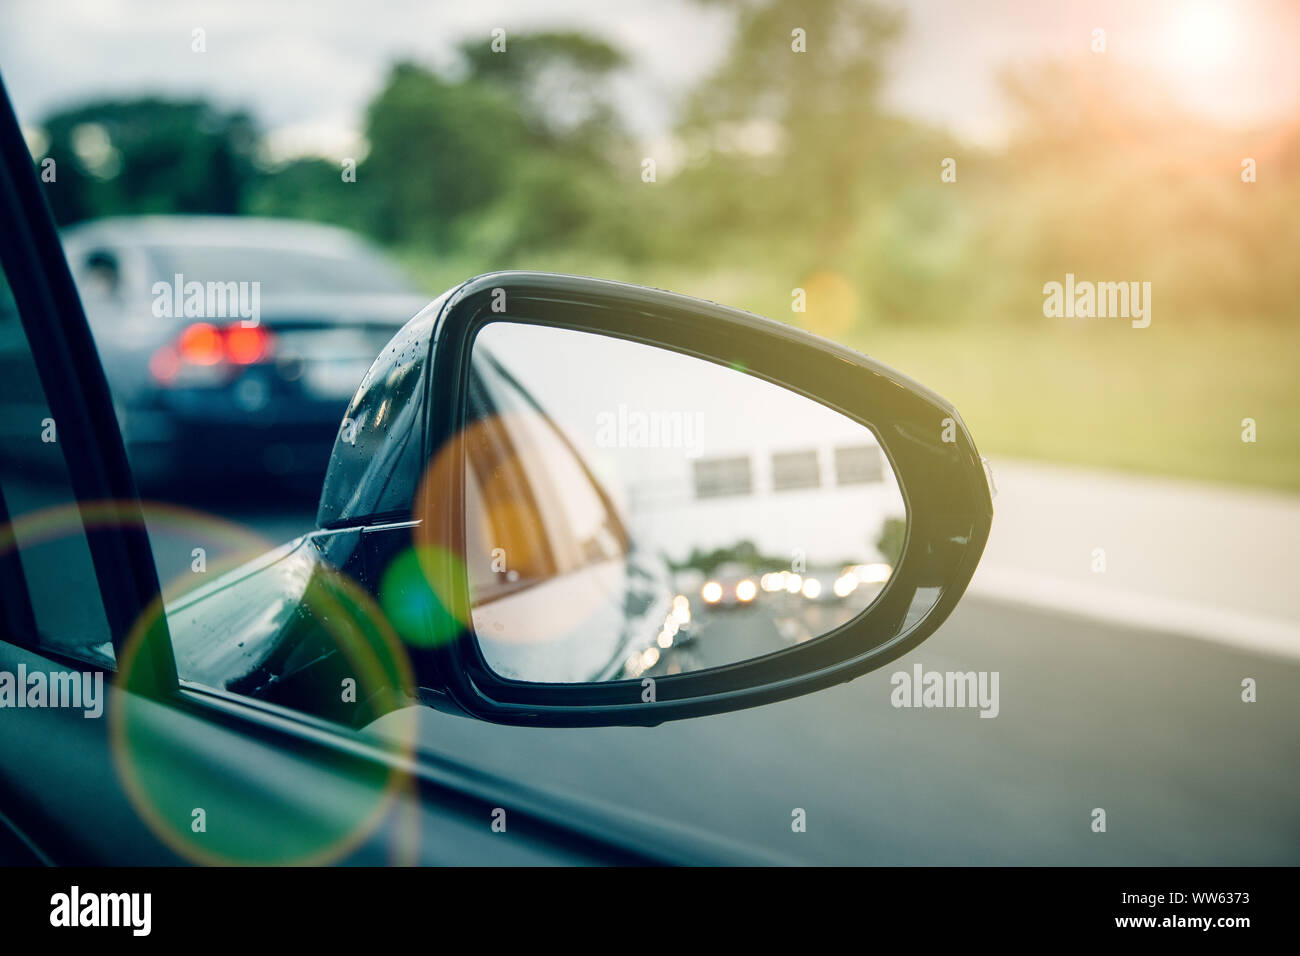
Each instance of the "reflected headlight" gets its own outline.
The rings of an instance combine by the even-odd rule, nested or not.
[[[803,579],[799,574],[791,572],[786,574],[785,579],[785,588],[789,593],[794,594],[799,593],[803,585]]]
[[[854,591],[858,585],[858,580],[855,574],[850,573],[846,573],[837,578],[833,586],[833,591],[836,596],[842,598],[846,597]]]
[[[645,667],[642,662],[641,654],[634,653],[624,662],[624,670],[632,678],[638,677],[644,671]]]
[[[736,586],[736,596],[739,601],[744,602],[748,602],[753,600],[757,593],[757,587],[754,581],[750,579],[743,579]]]
[[[820,596],[822,588],[820,581],[811,577],[803,581],[801,590],[805,598],[811,599],[815,599]]]
[[[860,583],[882,583],[888,580],[892,572],[892,567],[886,563],[872,563],[855,566],[852,570]]]
[[[721,598],[723,594],[722,585],[715,581],[707,581],[701,589],[701,597],[707,603],[712,604],[718,602]]]

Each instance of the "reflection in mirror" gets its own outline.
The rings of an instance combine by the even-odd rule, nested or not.
[[[499,676],[528,682],[569,683],[656,677],[741,662],[817,638],[860,614],[881,592],[903,547],[906,513],[896,479],[871,430],[809,399],[740,371],[668,350],[598,334],[512,322],[496,322],[479,331],[473,346],[466,432],[466,554],[473,627],[486,662]]]

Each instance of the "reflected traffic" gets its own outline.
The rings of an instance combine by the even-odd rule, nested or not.
[[[474,632],[486,663],[501,676],[521,681],[555,683],[620,680],[698,670],[748,660],[824,636],[860,615],[881,593],[901,552],[907,515],[894,473],[869,429],[829,408],[742,371],[654,347],[590,333],[499,321],[481,329],[474,345],[465,451],[467,567]]]

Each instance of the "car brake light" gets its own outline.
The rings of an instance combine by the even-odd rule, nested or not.
[[[188,382],[203,369],[212,370],[201,379],[209,384],[226,377],[230,366],[247,366],[263,360],[272,353],[273,335],[262,326],[233,325],[221,327],[201,322],[187,326],[174,343],[161,346],[149,359],[149,371],[157,382],[167,385],[175,384],[183,375]],[[210,378],[214,373],[219,379]]]
[[[181,335],[178,344],[178,355],[180,360],[186,363],[205,366],[218,364],[222,359],[224,353],[221,334],[215,326],[207,323],[196,323],[187,327]]]
[[[227,327],[224,331],[224,343],[226,359],[237,365],[249,365],[264,358],[270,353],[271,339],[270,333],[261,326],[251,326],[236,325]]]

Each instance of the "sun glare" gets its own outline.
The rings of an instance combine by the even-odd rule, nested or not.
[[[1250,6],[1230,0],[1173,0],[1161,8],[1151,25],[1157,32],[1150,42],[1149,63],[1162,76],[1169,92],[1186,106],[1203,114],[1225,118],[1237,118],[1242,114],[1242,91],[1244,79],[1260,66],[1252,61],[1251,50],[1259,47],[1257,18]]]
[[[1202,1],[1175,4],[1172,16],[1169,51],[1189,73],[1195,73],[1206,67],[1217,67],[1231,61],[1239,51],[1241,38],[1240,21],[1229,3]]]

